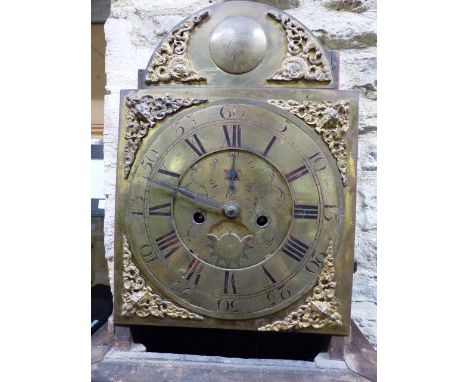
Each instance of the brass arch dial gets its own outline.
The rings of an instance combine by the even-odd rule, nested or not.
[[[309,293],[317,283],[323,260],[331,240],[339,241],[344,234],[345,192],[335,159],[321,136],[294,115],[264,102],[225,100],[203,104],[180,112],[164,123],[151,135],[140,149],[123,194],[121,214],[122,220],[121,230],[126,233],[133,258],[146,282],[175,304],[208,319],[232,321],[265,317],[291,306]]]
[[[119,324],[178,326],[255,330],[289,330],[344,335],[349,334],[354,248],[358,119],[358,92],[338,89],[339,59],[337,52],[327,50],[307,28],[288,14],[267,4],[229,0],[196,12],[174,27],[155,49],[146,68],[138,71],[138,89],[122,90],[120,96],[120,120],[117,167],[114,284],[114,323]]]

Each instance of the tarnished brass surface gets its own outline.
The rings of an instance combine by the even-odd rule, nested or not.
[[[342,101],[335,103],[324,101],[317,103],[306,101],[301,103],[293,100],[269,100],[270,103],[290,112],[296,115],[314,128],[316,132],[320,134],[335,158],[342,177],[343,183],[346,187],[347,181],[348,163],[347,158],[346,141],[345,136],[350,126],[348,113],[349,109],[349,101]]]
[[[203,317],[176,306],[169,301],[164,300],[158,295],[152,292],[151,287],[146,285],[144,278],[140,276],[140,272],[132,260],[132,256],[125,234],[123,240],[123,288],[121,292],[122,302],[121,312],[122,316],[129,316],[136,315],[140,317],[147,317],[151,315],[160,318],[168,317],[176,319],[193,319],[202,320]]]
[[[135,157],[135,164],[125,180],[123,166],[119,165],[117,207],[117,233],[127,235],[136,265],[150,286],[159,296],[203,317],[203,321],[150,320],[116,315],[116,322],[129,323],[238,328],[254,330],[283,318],[303,305],[317,282],[330,239],[336,244],[336,296],[340,301],[343,326],[305,327],[300,330],[328,333],[346,333],[349,319],[354,223],[355,164],[357,122],[357,98],[353,92],[332,92],[324,90],[313,93],[297,89],[231,89],[228,98],[222,88],[184,89],[172,89],[171,98],[209,99],[208,101],[166,116],[157,129],[149,129],[147,135]],[[294,97],[318,104],[325,101],[334,106],[343,102],[348,106],[349,130],[342,138],[346,142],[348,173],[348,186],[344,187],[336,160],[322,136],[296,115],[267,101],[273,99],[290,99]],[[224,211],[197,201],[147,180],[160,179],[219,203],[235,202],[239,209],[239,214],[230,219]],[[168,89],[127,91],[122,93],[122,121],[126,121],[126,100],[169,93]],[[269,220],[263,227],[256,223],[259,216],[266,216]],[[120,148],[119,163],[124,164],[125,144]],[[233,157],[237,176],[231,178],[227,175],[233,167]],[[203,214],[203,223],[197,223],[194,219],[196,213]],[[122,285],[122,276],[116,273],[116,285]],[[234,126],[241,126],[240,138],[234,131]],[[116,313],[122,309],[116,300]],[[226,126],[229,142],[222,127]],[[120,132],[124,142],[125,129]],[[120,267],[117,254],[116,269]]]
[[[261,25],[253,19],[242,16],[234,16],[226,19],[216,26],[211,36],[209,49],[211,57],[216,64],[226,72],[238,74],[247,72],[255,68],[261,61],[265,55],[267,44],[267,39],[264,31]]]
[[[115,291],[114,322],[122,324],[164,325],[229,328],[252,330],[298,330],[317,333],[344,334],[349,333],[354,241],[358,107],[356,92],[332,90],[338,85],[337,56],[326,50],[305,27],[285,13],[264,4],[241,1],[219,3],[184,20],[156,49],[146,69],[139,72],[139,90],[122,90],[121,98],[116,207],[115,251]]]
[[[312,296],[306,299],[306,304],[300,306],[298,310],[290,313],[282,320],[276,321],[270,324],[260,327],[258,331],[282,331],[294,328],[299,329],[305,328],[311,326],[314,328],[321,328],[328,325],[335,326],[342,326],[341,315],[339,312],[339,302],[335,295],[336,286],[333,247],[333,243],[331,240],[326,252],[326,256],[323,260],[322,269],[316,287],[314,288]]]

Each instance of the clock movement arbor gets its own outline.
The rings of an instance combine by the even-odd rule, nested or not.
[[[349,334],[354,242],[358,101],[355,92],[337,90],[338,56],[324,49],[307,29],[284,12],[259,3],[234,1],[215,5],[190,17],[177,26],[156,49],[146,69],[139,72],[139,89],[121,91],[120,123],[116,206],[114,322],[120,324],[182,326],[273,331],[289,330],[344,335]]]

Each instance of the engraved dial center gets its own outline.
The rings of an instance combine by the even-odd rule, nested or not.
[[[289,187],[284,177],[273,165],[263,158],[250,152],[239,150],[222,150],[202,158],[193,164],[180,179],[179,186],[222,205],[222,209],[211,208],[209,205],[193,203],[190,199],[181,195],[176,195],[174,199],[174,219],[176,230],[185,246],[199,259],[220,268],[233,269],[241,269],[258,264],[267,259],[276,251],[286,237],[292,220],[293,210],[293,202]]]

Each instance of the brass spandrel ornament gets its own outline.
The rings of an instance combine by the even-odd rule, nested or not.
[[[195,27],[208,17],[210,12],[206,11],[190,18],[179,27],[172,31],[152,57],[147,73],[146,80],[148,83],[169,82],[171,81],[180,82],[206,81],[206,78],[196,73],[193,69],[187,55],[187,46],[192,32]]]
[[[150,95],[146,95],[141,97],[131,96],[126,96],[126,104],[127,108],[126,119],[127,123],[125,136],[126,142],[124,153],[125,158],[124,163],[124,177],[127,178],[135,159],[135,156],[143,140],[146,136],[149,129],[155,127],[157,123],[164,119],[167,115],[175,113],[181,109],[208,101],[206,99],[186,98],[171,98],[168,94],[163,97],[154,97]]]
[[[281,68],[273,75],[268,78],[269,80],[282,81],[295,81],[299,80],[325,82],[330,82],[332,77],[331,72],[331,65],[323,50],[316,39],[302,27],[285,14],[270,12],[267,15],[279,22],[285,31],[287,39],[287,53],[281,65]]]
[[[121,294],[123,304],[121,310],[122,316],[130,316],[135,315],[141,317],[145,317],[152,316],[160,318],[169,317],[175,319],[191,319],[202,320],[203,317],[176,306],[169,301],[164,300],[158,295],[152,292],[151,287],[147,286],[144,278],[140,276],[140,272],[138,268],[133,262],[131,253],[126,236],[124,234],[123,239],[123,287]]]
[[[146,81],[155,71],[156,65],[140,72],[139,89],[121,91],[121,102],[116,207],[116,227],[115,280],[115,323],[122,324],[166,325],[253,330],[287,330],[347,335],[349,328],[354,239],[358,102],[356,92],[335,90],[337,66],[330,66],[329,58],[335,53],[326,51],[305,27],[283,12],[263,4],[243,1],[231,1],[217,4],[183,21],[155,51],[156,56],[181,44],[180,54],[199,80],[182,82],[175,78],[168,80],[175,85],[161,86],[162,80]],[[271,81],[272,72],[276,74],[286,59],[306,60],[308,75],[292,75],[295,69],[281,72],[294,80]]]
[[[336,160],[344,185],[347,185],[347,176],[348,162],[345,135],[349,128],[350,124],[348,113],[349,111],[349,101],[334,102],[324,101],[318,103],[309,101],[299,102],[292,100],[269,100],[270,103],[294,114],[305,121],[309,125],[314,128],[316,132],[320,134],[332,153]]]
[[[336,285],[333,252],[333,242],[330,241],[322,267],[322,269],[317,284],[313,290],[313,294],[305,300],[305,304],[300,306],[298,310],[290,313],[283,319],[261,327],[257,330],[262,331],[281,331],[311,327],[318,329],[328,326],[342,326],[341,315],[339,312],[339,302],[335,295]]]

